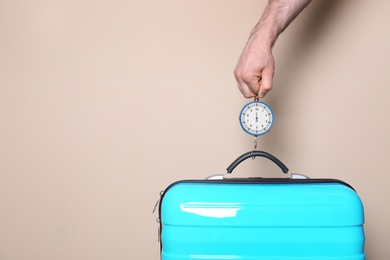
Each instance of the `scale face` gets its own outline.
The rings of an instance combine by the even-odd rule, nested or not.
[[[241,126],[245,132],[256,137],[264,134],[268,132],[271,128],[273,124],[273,120],[274,118],[273,113],[270,107],[266,103],[256,100],[245,105],[241,111],[239,119]]]

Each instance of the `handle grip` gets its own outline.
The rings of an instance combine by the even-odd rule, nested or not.
[[[289,169],[278,159],[274,156],[266,152],[262,151],[259,151],[255,150],[257,151],[252,151],[245,153],[237,158],[236,160],[232,162],[232,163],[227,169],[227,173],[229,174],[243,161],[249,158],[258,157],[264,157],[272,161],[278,166],[281,168],[284,173],[287,173]]]

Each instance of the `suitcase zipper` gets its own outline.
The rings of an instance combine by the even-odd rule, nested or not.
[[[161,192],[160,190],[159,197],[159,198],[156,203],[152,212],[153,213],[155,213],[156,210],[158,205],[159,205],[160,202],[163,194],[164,194],[164,190],[162,190]]]
[[[160,243],[161,231],[161,225],[160,214],[158,214],[158,218],[157,216],[156,221],[158,225],[158,237],[157,242]],[[159,194],[159,198],[156,203],[152,212],[153,214],[157,211],[156,210],[160,203],[163,195],[164,194],[164,190],[161,190]]]

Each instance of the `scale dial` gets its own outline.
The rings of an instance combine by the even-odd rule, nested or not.
[[[259,101],[255,101],[249,103],[244,106],[241,112],[239,117],[241,126],[245,132],[256,137],[264,134],[268,132],[271,128],[273,124],[273,113],[270,107],[265,103]]]

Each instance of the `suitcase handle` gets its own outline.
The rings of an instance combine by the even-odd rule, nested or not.
[[[231,163],[227,169],[227,173],[229,174],[243,161],[249,158],[260,157],[264,157],[272,161],[278,166],[282,169],[283,172],[287,174],[287,173],[289,169],[278,159],[274,156],[268,153],[263,151],[259,151],[255,150],[256,151],[251,151],[243,154],[236,159],[236,160]]]

